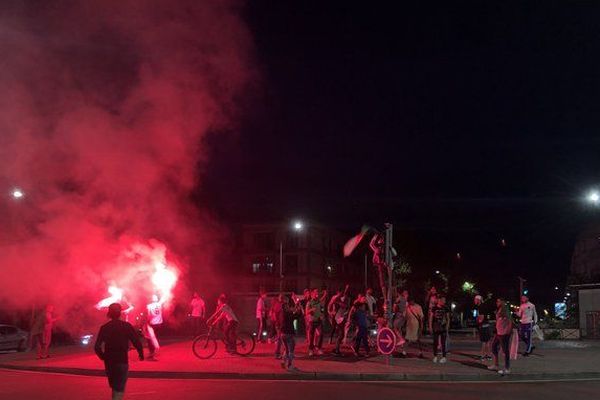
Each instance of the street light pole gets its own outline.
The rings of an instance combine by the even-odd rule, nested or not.
[[[279,291],[282,292],[283,290],[283,243],[283,239],[280,239],[279,254],[279,258],[280,286]]]
[[[384,299],[386,303],[387,307],[386,317],[387,317],[389,326],[391,327],[393,322],[392,319],[393,315],[392,310],[392,285],[393,263],[393,258],[392,249],[393,239],[392,235],[393,231],[393,225],[388,222],[385,226],[385,261],[387,265],[388,273],[388,281],[387,298]]]
[[[280,284],[279,291],[282,292],[283,290],[283,282],[284,278],[283,271],[283,241],[285,233],[288,229],[284,229],[282,233],[280,238],[279,249],[279,266]],[[304,228],[304,224],[300,221],[295,221],[292,226],[296,232],[300,232]]]

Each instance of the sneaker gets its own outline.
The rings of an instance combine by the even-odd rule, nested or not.
[[[407,352],[403,350],[401,353],[402,356],[406,357],[407,356]]]
[[[510,370],[508,369],[503,369],[498,371],[499,374],[505,376],[503,375],[508,375],[510,374]]]
[[[339,350],[335,349],[337,350],[333,350],[332,353],[333,354],[337,356],[341,356],[342,354]]]
[[[309,350],[308,355],[309,357],[313,357],[314,354],[312,350]]]
[[[447,361],[446,357],[442,357],[439,362],[441,364],[443,364],[447,362]]]
[[[294,366],[288,366],[287,369],[290,372],[300,372],[300,370]]]
[[[316,355],[320,356],[324,354],[322,350],[321,349],[317,349],[316,351]]]
[[[487,367],[488,370],[493,371],[499,371],[499,367],[495,365],[491,365]]]
[[[433,361],[433,363],[438,363],[439,359],[437,356],[434,356]]]

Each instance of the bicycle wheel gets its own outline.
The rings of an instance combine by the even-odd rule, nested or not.
[[[236,350],[237,354],[245,356],[251,354],[255,347],[255,341],[254,336],[246,332],[242,332],[237,335],[236,346]]]
[[[217,345],[216,340],[212,338],[208,335],[200,335],[194,339],[192,347],[193,352],[195,356],[201,359],[207,359],[212,357],[216,353],[217,349]]]

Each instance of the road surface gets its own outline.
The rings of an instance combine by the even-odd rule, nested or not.
[[[198,399],[231,400],[281,400],[331,399],[338,398],[346,400],[391,399],[479,400],[483,398],[487,400],[495,399],[528,400],[540,399],[547,400],[571,398],[576,399],[591,399],[600,397],[600,381],[550,382],[534,383],[390,383],[348,382],[310,382],[203,380],[135,379],[129,379],[125,399],[161,400],[176,399],[185,400]],[[89,400],[110,399],[110,392],[104,378],[94,377],[0,370],[0,400],[16,399],[23,400],[35,399],[54,400]]]

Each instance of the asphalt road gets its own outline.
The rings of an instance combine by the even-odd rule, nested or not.
[[[422,400],[433,399],[438,400],[449,399],[453,400],[506,399],[541,399],[546,400],[572,398],[577,399],[591,399],[600,397],[600,381],[591,381],[528,383],[406,383],[330,382],[241,381],[221,380],[178,380],[156,379],[131,379],[128,383],[125,399],[161,400],[170,399],[201,399],[229,400],[236,399],[267,400],[324,399],[341,398],[345,400],[384,399],[417,399]],[[54,400],[93,400],[110,398],[110,391],[104,378],[41,373],[0,370],[0,400],[16,399],[23,400],[35,399]]]

